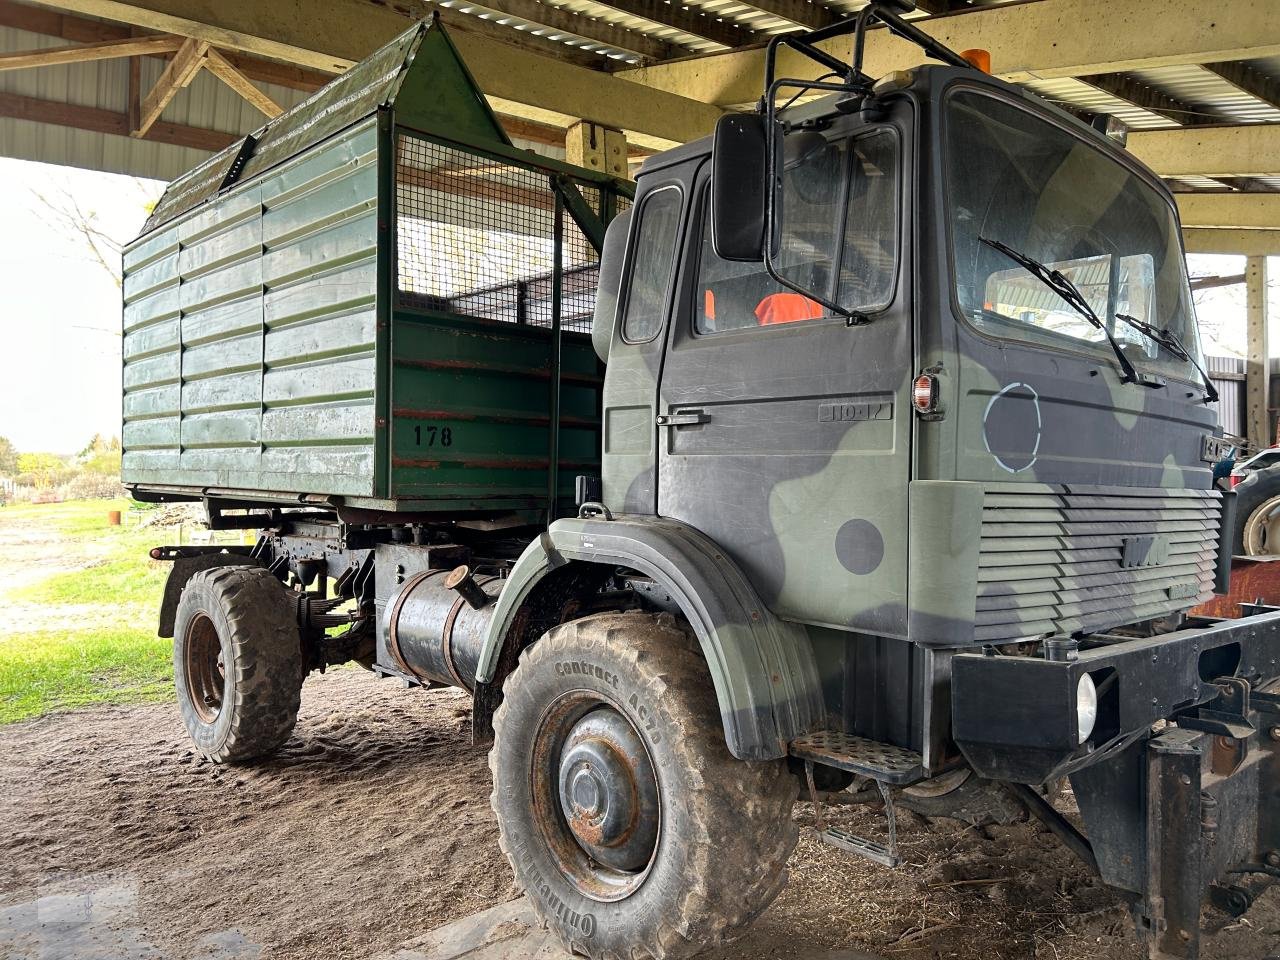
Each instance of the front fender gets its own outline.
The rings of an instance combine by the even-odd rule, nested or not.
[[[785,757],[789,741],[816,728],[823,715],[820,681],[811,643],[803,627],[778,619],[762,603],[745,576],[713,541],[687,524],[656,517],[629,516],[612,519],[566,519],[557,521],[520,556],[501,594],[480,656],[477,679],[488,684],[494,677],[500,656],[524,603],[545,576],[569,561],[630,568],[652,578],[669,592],[694,630],[709,668],[722,715],[727,745],[734,756],[746,761]]]

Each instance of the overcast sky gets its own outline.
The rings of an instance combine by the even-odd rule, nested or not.
[[[8,436],[21,451],[77,452],[95,433],[120,434],[120,293],[109,273],[95,260],[83,237],[74,233],[36,195],[63,205],[68,194],[110,235],[124,242],[134,237],[163,186],[159,183],[69,168],[0,158],[0,345],[0,436]],[[1244,290],[1239,286],[1202,294],[1199,310],[1207,353],[1244,351]],[[1192,257],[1192,275],[1241,273],[1244,258]],[[1280,353],[1275,325],[1280,319],[1280,261],[1272,258],[1272,350]]]
[[[93,257],[84,238],[76,234],[37,197],[38,193],[61,205],[68,194],[112,236],[126,241],[136,235],[162,185],[108,174],[0,158],[0,346],[0,436],[8,436],[21,451],[76,452],[96,433],[118,435],[120,428],[120,293],[111,275]]]

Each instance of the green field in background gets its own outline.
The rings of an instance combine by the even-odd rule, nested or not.
[[[39,550],[54,565],[49,575],[13,587],[17,569],[0,564],[0,603],[18,611],[18,630],[0,636],[0,724],[29,719],[47,712],[95,704],[138,702],[172,697],[171,641],[155,637],[157,611],[168,564],[152,561],[146,553],[152,546],[173,540],[174,528],[137,526],[142,513],[130,511],[131,502],[94,500],[39,505],[17,504],[0,508],[0,544],[21,539],[20,550]],[[108,511],[119,510],[126,516],[123,526],[109,526]]]

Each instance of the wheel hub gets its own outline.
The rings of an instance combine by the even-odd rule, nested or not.
[[[561,749],[557,780],[561,811],[577,844],[595,861],[620,871],[640,871],[650,862],[657,840],[659,820],[658,784],[648,753],[633,726],[615,709],[603,705],[582,716],[570,729]]]

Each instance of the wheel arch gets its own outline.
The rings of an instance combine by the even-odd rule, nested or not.
[[[477,737],[489,730],[491,714],[500,699],[500,684],[521,650],[544,632],[547,610],[600,585],[618,567],[627,567],[654,579],[670,594],[696,635],[714,685],[729,751],[742,760],[767,760],[786,756],[789,741],[814,729],[823,711],[819,675],[810,639],[802,626],[777,619],[764,605],[741,570],[713,541],[685,523],[654,517],[621,517],[614,519],[568,519],[557,521],[520,556],[501,594],[484,642],[478,666],[475,709]]]

